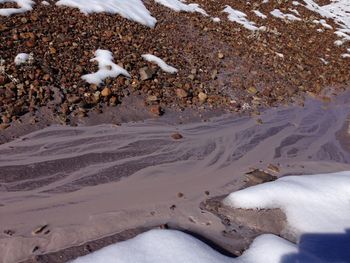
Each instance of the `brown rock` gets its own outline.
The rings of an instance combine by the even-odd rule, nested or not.
[[[148,67],[144,67],[139,70],[140,78],[143,81],[147,80],[152,79],[155,73],[156,72],[152,69]]]
[[[175,140],[178,140],[183,138],[183,136],[179,133],[175,133],[170,136]]]
[[[149,110],[150,110],[151,113],[157,116],[160,116],[162,113],[161,107],[158,105],[153,105],[155,106],[151,106]]]
[[[177,195],[178,198],[180,198],[184,197],[184,194],[180,192],[178,192]]]
[[[106,87],[101,91],[101,95],[104,97],[109,97],[112,93],[111,89],[107,87]]]
[[[188,95],[188,93],[184,90],[180,88],[179,88],[177,89],[176,90],[176,96],[179,98],[186,98]]]
[[[200,92],[198,95],[199,100],[202,104],[203,103],[207,100],[208,97],[207,94],[203,93],[205,92]]]

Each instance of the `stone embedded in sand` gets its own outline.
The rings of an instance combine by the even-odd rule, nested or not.
[[[183,136],[179,133],[175,133],[170,136],[175,140],[178,140],[183,138]]]
[[[179,88],[177,89],[176,90],[176,94],[178,98],[186,98],[188,95],[188,93],[184,90],[180,88]]]
[[[101,95],[104,97],[107,97],[111,95],[112,93],[111,89],[107,87],[106,87],[101,91]]]
[[[181,198],[185,195],[183,193],[179,192],[178,191],[177,196],[179,198]]]
[[[43,225],[39,226],[32,231],[32,234],[35,235],[42,233],[48,226],[48,224]]]
[[[218,58],[221,59],[225,58],[224,57],[224,54],[221,52],[218,53]]]
[[[152,68],[146,67],[144,67],[139,70],[140,78],[143,81],[147,80],[152,79],[155,73],[155,72]]]

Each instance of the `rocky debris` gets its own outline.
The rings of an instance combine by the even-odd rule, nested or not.
[[[15,231],[8,229],[6,230],[4,230],[3,233],[8,236],[13,236],[15,233]]]
[[[247,186],[248,185],[250,186],[272,181],[273,181],[277,179],[277,177],[258,169],[256,169],[252,171],[245,174]]]
[[[2,17],[0,25],[1,38],[0,45],[0,117],[5,116],[7,122],[0,121],[2,129],[28,112],[34,113],[44,106],[50,104],[52,112],[58,115],[65,124],[71,124],[74,117],[78,115],[84,116],[105,106],[115,106],[131,95],[144,95],[149,106],[158,103],[163,109],[172,108],[179,110],[186,108],[199,109],[222,109],[238,112],[257,112],[260,108],[294,102],[302,104],[304,94],[322,95],[327,88],[332,87],[338,91],[350,85],[350,63],[340,56],[349,48],[348,43],[338,46],[333,45],[337,38],[332,29],[327,30],[311,21],[322,18],[302,6],[293,6],[292,1],[278,1],[272,0],[267,3],[255,0],[252,2],[238,1],[229,4],[234,8],[243,11],[249,20],[265,28],[253,33],[228,20],[222,12],[226,3],[218,3],[214,1],[202,1],[201,6],[212,16],[221,17],[220,23],[213,23],[211,19],[195,13],[175,13],[160,5],[151,2],[147,3],[147,7],[155,17],[161,17],[156,27],[151,29],[117,15],[95,14],[87,16],[72,8],[53,5],[35,5],[33,11],[7,17]],[[81,75],[96,71],[98,65],[90,62],[91,56],[100,47],[110,50],[113,54],[117,63],[130,73],[131,78],[118,77],[114,79],[107,79],[104,87],[90,85],[81,79]],[[268,14],[277,7],[286,14],[290,8],[298,10],[303,21],[287,22],[269,16],[263,20],[250,11],[254,8]],[[177,75],[165,74],[143,60],[141,55],[154,54],[180,69]],[[17,66],[12,62],[19,51],[33,55],[33,62]],[[153,114],[159,116],[163,111],[152,107]],[[332,20],[326,20],[327,24],[337,27]]]
[[[230,237],[237,250],[235,253],[238,257],[250,245],[254,238],[262,234],[269,233],[279,235],[283,235],[286,224],[286,216],[280,209],[264,210],[248,210],[233,208],[224,205],[222,201],[225,197],[221,196],[208,199],[200,204],[200,209],[210,212],[220,218],[222,223],[226,227],[222,234],[225,236]]]
[[[150,107],[150,111],[153,115],[157,116],[161,116],[162,114],[162,110],[160,106],[158,105],[154,105]]]
[[[170,136],[175,140],[179,140],[183,138],[183,136],[179,133],[175,133]]]
[[[206,102],[208,98],[207,94],[206,94],[203,92],[199,92],[198,97],[200,102],[202,103]]]
[[[144,68],[141,68],[139,72],[140,76],[140,79],[143,81],[152,79],[155,73],[155,72],[152,68],[146,67],[142,67]]]
[[[48,224],[43,225],[39,226],[32,231],[33,236],[34,235],[37,235],[45,232],[45,234],[48,226]]]
[[[279,173],[280,171],[279,167],[275,165],[271,164],[268,165],[268,170],[274,173]]]
[[[189,95],[188,94],[184,89],[180,88],[176,89],[176,96],[181,99],[184,98],[185,98]]]

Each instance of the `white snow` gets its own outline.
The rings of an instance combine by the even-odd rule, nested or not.
[[[15,57],[14,61],[16,65],[25,64],[28,60],[29,58],[29,54],[25,53],[20,53]]]
[[[129,19],[150,27],[154,27],[156,23],[156,20],[150,13],[144,5],[142,0],[102,0],[104,1],[96,0],[60,0],[55,4],[60,5],[74,7],[78,9],[85,14],[93,13],[97,13],[104,12],[114,14],[118,14],[127,19]]]
[[[342,38],[342,40],[337,41],[335,45],[340,45],[347,41],[350,41],[350,0],[333,0],[329,5],[320,6],[312,0],[303,0],[305,3],[307,8],[310,10],[320,14],[322,17],[333,19],[339,27],[337,32],[336,32],[338,36]]]
[[[41,4],[46,5],[50,5],[50,3],[46,1],[42,1]]]
[[[15,14],[21,13],[32,10],[34,3],[34,1],[30,0],[0,0],[0,4],[2,3],[11,2],[15,3],[20,7],[18,8],[0,8],[0,15],[5,16],[9,16]]]
[[[246,29],[254,31],[259,29],[256,27],[254,22],[249,21],[246,17],[246,14],[227,5],[223,12],[228,13],[228,18],[229,20],[237,23],[245,27]]]
[[[170,66],[163,61],[163,60],[156,56],[149,54],[145,54],[141,56],[145,59],[145,60],[156,64],[164,71],[168,73],[173,74],[177,73],[178,71],[177,69],[171,66]]]
[[[315,257],[309,255],[305,253],[298,253],[298,246],[277,236],[269,234],[262,235],[256,238],[248,249],[239,258],[231,258],[223,255],[217,252],[202,242],[189,235],[182,232],[171,230],[151,230],[126,241],[111,245],[93,253],[79,258],[70,263],[215,263],[280,263],[284,256],[294,255],[298,255],[299,262],[322,262],[318,260],[315,261]]]
[[[224,201],[227,205],[239,208],[248,209],[267,209],[280,208],[287,216],[288,229],[286,229],[289,233],[297,237],[304,233],[318,233],[322,232],[331,233],[344,233],[346,228],[350,228],[350,171],[336,173],[299,176],[289,176],[283,177],[275,181],[247,188],[230,194]]]
[[[177,12],[183,11],[186,12],[197,12],[207,16],[207,14],[205,10],[199,7],[199,5],[197,4],[191,3],[193,4],[187,4],[183,2],[185,1],[173,0],[156,0],[154,1],[169,8]]]
[[[90,60],[91,62],[96,61],[98,62],[98,66],[99,70],[97,72],[85,75],[82,76],[82,79],[91,84],[95,84],[98,85],[102,84],[105,79],[109,77],[114,78],[118,77],[119,75],[123,75],[127,77],[130,77],[129,73],[124,69],[113,62],[113,56],[111,51],[98,49],[95,53],[95,58],[94,58]]]
[[[301,19],[292,14],[286,14],[282,12],[278,9],[275,9],[269,13],[275,17],[283,19],[286,19],[292,21],[301,21]]]
[[[212,18],[213,22],[219,22],[222,20],[218,17],[214,17]]]
[[[266,19],[268,17],[262,13],[258,10],[254,10],[252,11],[256,14],[255,15],[263,19]]]
[[[229,263],[236,262],[232,259],[222,255],[212,249],[200,241],[188,235],[178,231],[168,230],[151,230],[127,241],[118,243],[104,248],[92,254],[76,259],[71,263],[157,263],[186,263],[211,263],[215,262],[220,263]]]

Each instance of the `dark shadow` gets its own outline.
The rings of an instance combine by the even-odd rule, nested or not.
[[[350,229],[347,229],[345,233],[313,233],[303,234],[300,238],[298,245],[298,252],[296,253],[284,255],[280,263],[309,263],[314,262],[320,263],[324,262],[329,263],[345,263],[350,262]]]
[[[235,258],[237,256],[225,249],[211,240],[197,233],[187,230],[180,230],[182,229],[178,230],[181,231],[187,234],[192,236],[197,239],[201,241],[210,247],[214,250],[226,256]]]

